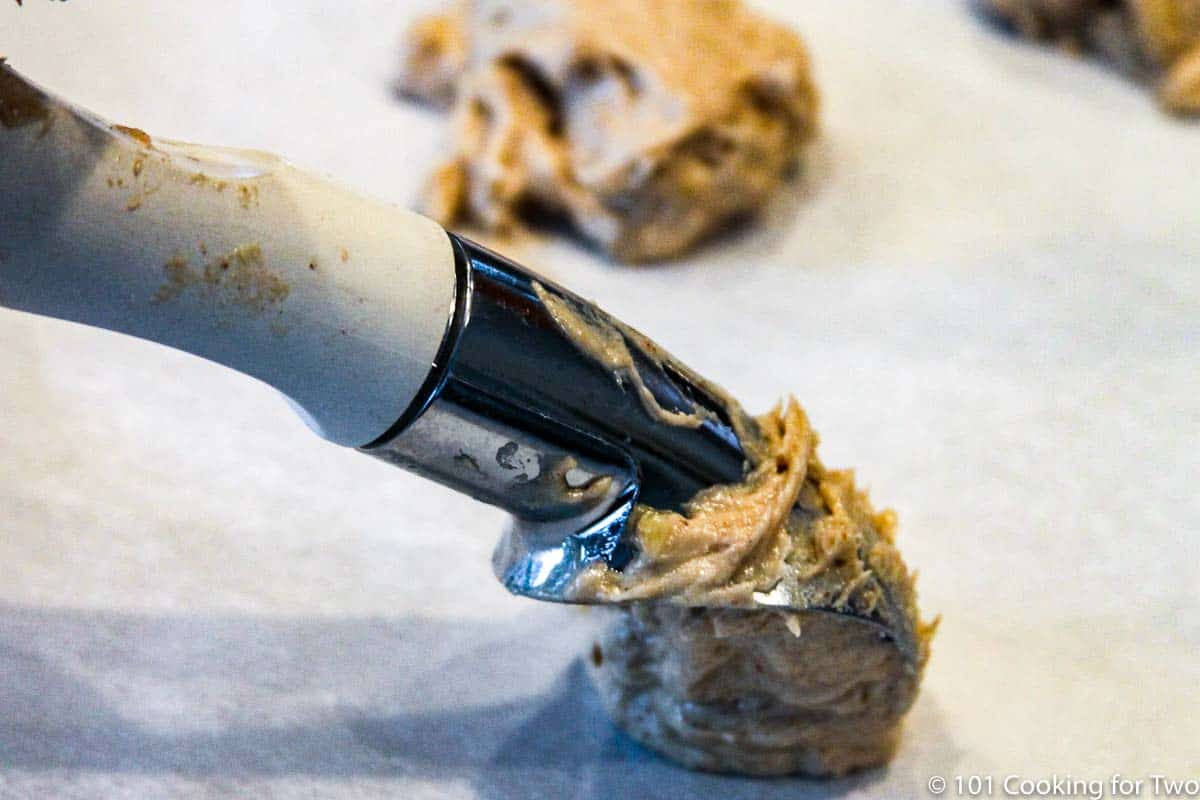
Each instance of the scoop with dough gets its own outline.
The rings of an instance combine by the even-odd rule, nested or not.
[[[918,622],[911,579],[893,547],[891,514],[874,514],[847,474],[826,471],[815,457],[815,437],[795,404],[755,420],[731,397],[637,332],[575,294],[414,214],[357,194],[266,154],[167,141],[95,116],[48,94],[0,61],[0,192],[19,200],[0,219],[0,306],[128,334],[192,353],[264,381],[284,393],[317,434],[511,511],[514,521],[495,553],[495,572],[509,590],[536,599],[621,606],[618,625],[597,652],[605,695],[616,720],[642,741],[691,766],[757,773],[837,774],[886,760],[925,663],[928,629]]]

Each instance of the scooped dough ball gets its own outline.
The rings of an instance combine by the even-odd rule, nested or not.
[[[920,621],[913,578],[895,546],[895,515],[874,511],[849,472],[826,470],[816,455],[816,437],[795,401],[758,419],[762,439],[757,466],[742,484],[714,487],[698,494],[680,513],[638,507],[632,521],[640,554],[621,573],[600,564],[583,573],[572,587],[572,599],[627,603],[593,652],[597,684],[612,718],[636,740],[689,767],[757,775],[804,774],[827,777],[886,763],[896,749],[901,721],[915,699],[935,626]]]
[[[400,86],[404,93],[442,106],[454,96],[455,153],[432,177],[426,209],[447,226],[466,221],[501,231],[532,215],[560,216],[619,260],[638,261],[678,256],[730,221],[754,213],[780,188],[816,127],[817,98],[805,49],[795,33],[746,9],[739,0],[469,0],[444,13],[418,22],[407,37]]]
[[[596,683],[612,718],[636,740],[692,769],[766,776],[795,774],[829,778],[890,761],[898,744],[901,719],[916,697],[921,671],[890,638],[872,626],[820,612],[793,614],[760,610],[689,608],[671,604],[638,604],[619,615],[592,653]]]

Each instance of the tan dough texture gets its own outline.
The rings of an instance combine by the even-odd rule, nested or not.
[[[1160,105],[1169,112],[1181,115],[1200,115],[1200,0],[984,0],[987,6],[1028,38],[1052,41],[1069,51],[1095,53],[1131,76],[1155,84]]]
[[[817,99],[804,46],[793,32],[746,9],[739,0],[468,0],[446,12],[417,22],[407,37],[400,86],[403,93],[443,106],[454,100],[455,153],[432,177],[426,210],[446,226],[466,220],[492,230],[505,230],[531,214],[561,216],[619,260],[638,261],[678,256],[733,219],[754,213],[778,190],[816,126]]]
[[[628,602],[594,652],[597,682],[611,716],[637,740],[689,767],[761,775],[800,773],[826,777],[885,763],[894,751],[902,718],[915,699],[934,627],[920,622],[912,578],[894,545],[894,514],[874,512],[865,495],[855,489],[852,473],[826,470],[815,455],[816,437],[795,401],[759,419],[767,455],[742,485],[715,487],[700,494],[680,514],[639,507],[633,520],[641,553],[622,574],[600,566],[583,575],[574,588],[575,599]]]

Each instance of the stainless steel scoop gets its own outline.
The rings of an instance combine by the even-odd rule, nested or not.
[[[511,512],[515,520],[494,555],[495,573],[512,592],[557,601],[580,569],[598,560],[621,570],[636,553],[625,523],[636,502],[677,509],[701,488],[742,479],[748,461],[736,430],[753,430],[753,423],[740,408],[707,382],[593,305],[495,253],[451,234],[459,274],[455,313],[425,386],[392,430],[362,450]],[[555,314],[570,313],[619,336],[636,363],[637,379],[652,396],[648,402],[628,378],[586,355]],[[661,410],[686,416],[696,424],[674,425],[661,420]]]
[[[0,187],[6,202],[0,221],[0,302],[3,306],[118,331],[191,352],[261,379],[281,391],[316,433],[510,511],[515,521],[495,553],[495,573],[512,592],[557,601],[580,569],[599,560],[620,570],[636,552],[625,522],[637,501],[675,509],[702,487],[742,479],[748,462],[741,437],[755,426],[735,402],[641,336],[574,294],[418,215],[368,199],[296,169],[274,156],[153,139],[139,130],[112,124],[49,95],[0,62]],[[588,330],[627,361],[617,367],[587,351]]]

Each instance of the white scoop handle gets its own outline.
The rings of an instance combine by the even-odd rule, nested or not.
[[[456,261],[448,235],[435,223],[411,212],[359,196],[264,153],[204,147],[154,139],[137,130],[115,126],[50,96],[0,63],[0,305],[117,331],[182,349],[259,378],[288,396],[318,434],[338,444],[363,447],[383,435],[402,415],[427,378],[455,307]]]

